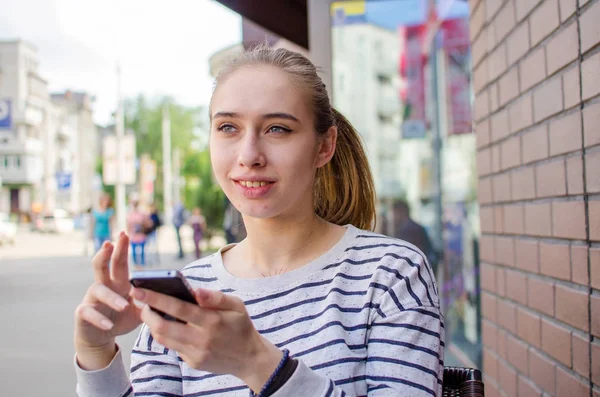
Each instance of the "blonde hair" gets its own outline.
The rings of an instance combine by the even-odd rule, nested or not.
[[[336,126],[338,133],[335,153],[330,162],[317,170],[314,192],[315,213],[324,219],[338,225],[351,224],[362,229],[374,230],[375,224],[375,188],[369,165],[359,134],[345,117],[331,106],[325,85],[317,73],[316,67],[303,55],[283,48],[272,49],[266,45],[261,45],[234,58],[220,71],[215,81],[215,87],[235,71],[244,66],[265,65],[276,67],[289,74],[295,84],[310,97],[314,113],[314,127],[318,136],[322,138],[332,126]]]

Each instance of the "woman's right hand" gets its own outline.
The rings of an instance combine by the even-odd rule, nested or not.
[[[75,325],[74,342],[78,363],[83,369],[90,370],[105,368],[113,359],[116,352],[115,337],[121,335],[129,333],[141,324],[140,310],[129,296],[131,286],[129,281],[128,258],[129,239],[123,231],[118,237],[116,245],[106,241],[92,260],[95,281],[88,289],[82,302],[75,311]],[[112,258],[112,264],[109,269]]]

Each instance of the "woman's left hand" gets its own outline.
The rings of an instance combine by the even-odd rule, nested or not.
[[[189,303],[167,295],[144,289],[133,288],[131,292],[132,297],[146,304],[141,313],[141,319],[147,324],[154,339],[163,346],[176,351],[189,366],[195,369],[215,373],[233,375],[244,381],[253,391],[258,392],[266,382],[282,358],[282,351],[261,336],[255,328],[242,301],[238,298],[218,291],[199,289],[194,292],[198,304]],[[186,322],[186,324],[165,319],[149,308],[154,308]]]

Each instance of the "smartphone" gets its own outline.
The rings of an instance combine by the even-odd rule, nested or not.
[[[189,285],[182,274],[176,270],[150,270],[148,271],[135,271],[131,273],[130,282],[134,287],[147,289],[174,297],[187,302],[197,304],[196,300]],[[185,322],[173,317],[156,309],[151,309],[166,319],[184,323]]]

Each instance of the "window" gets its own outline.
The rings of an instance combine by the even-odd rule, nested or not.
[[[18,169],[21,167],[21,157],[17,155],[17,156],[14,157],[14,167]]]

